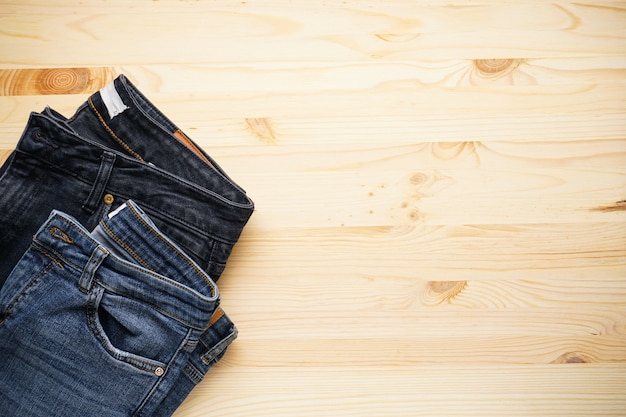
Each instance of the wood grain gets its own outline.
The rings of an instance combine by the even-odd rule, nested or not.
[[[610,367],[581,364],[515,367],[511,366],[486,367],[468,365],[455,366],[385,367],[371,366],[368,371],[358,367],[329,367],[311,368],[307,367],[223,369],[212,381],[199,387],[180,411],[182,415],[206,415],[206,403],[201,400],[223,385],[227,394],[210,405],[212,410],[222,416],[295,415],[304,416],[364,415],[423,416],[441,415],[452,416],[479,415],[483,416],[570,415],[620,415],[624,405],[623,386],[626,381],[621,373]],[[567,403],[567,408],[554,407],[558,402]]]
[[[126,74],[143,92],[245,188],[257,205],[220,281],[221,304],[238,326],[240,337],[174,415],[178,417],[316,416],[623,416],[626,406],[626,1],[476,1],[332,0],[317,2],[282,0],[255,2],[162,0],[130,3],[122,0],[70,1],[0,0],[0,161],[9,157],[30,113],[48,105],[68,116],[91,94],[120,73]]]
[[[32,69],[10,70],[0,70],[0,83],[3,87],[0,95],[38,95],[61,94],[81,94],[90,93],[101,88],[114,78],[114,73],[106,68],[54,68],[52,69]]]

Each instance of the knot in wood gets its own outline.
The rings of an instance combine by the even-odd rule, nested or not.
[[[444,160],[452,160],[460,157],[464,154],[467,156],[473,156],[478,157],[477,152],[481,142],[469,141],[463,142],[441,142],[432,144],[432,153],[438,158]]]
[[[247,126],[253,134],[264,142],[268,144],[273,144],[277,142],[276,135],[272,124],[269,118],[246,118],[245,121]]]
[[[479,72],[490,75],[500,73],[505,71],[514,65],[515,65],[516,60],[512,59],[478,59],[474,60],[474,64]]]
[[[33,77],[40,94],[69,94],[82,92],[85,88],[89,81],[89,69],[85,68],[55,68],[53,69],[43,69],[36,72]]]
[[[36,95],[69,94],[91,93],[103,87],[116,76],[115,69],[106,67],[92,67],[88,68],[45,68],[0,70],[0,82],[3,86],[0,90],[0,95]]]
[[[427,182],[429,179],[428,175],[424,173],[414,173],[410,178],[410,183],[413,185],[418,186],[423,184]]]
[[[591,358],[584,354],[577,352],[566,352],[553,361],[552,363],[559,364],[565,364],[586,363],[590,363],[594,361]]]
[[[451,300],[462,292],[467,286],[467,281],[430,281],[427,286],[426,291],[422,300],[428,305],[435,305]]]

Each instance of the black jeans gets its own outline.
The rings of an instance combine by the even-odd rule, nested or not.
[[[81,106],[73,117],[68,119],[48,107],[40,114],[33,113],[15,150],[0,170],[0,280],[0,286],[28,246],[32,236],[54,208],[75,217],[86,229],[92,229],[109,209],[113,209],[130,198],[141,206],[161,230],[173,240],[217,282],[232,249],[253,211],[253,203],[242,188],[233,182],[212,158],[204,152],[154,106],[123,75],[114,80],[115,91],[127,108],[111,118],[100,92],[95,93]]]

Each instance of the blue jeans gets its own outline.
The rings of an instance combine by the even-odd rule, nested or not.
[[[216,361],[236,334],[220,307],[218,290],[210,277],[155,225],[135,203],[129,201],[103,219],[92,233],[67,214],[54,211],[32,239],[30,246],[8,279],[0,296],[0,416],[150,416],[171,414],[167,398],[177,391],[181,374],[196,380],[201,372],[192,362],[199,359],[203,368]],[[198,358],[192,357],[204,333],[227,329],[231,330],[210,352]]]
[[[24,263],[14,270],[20,258],[32,245],[31,239],[53,209],[73,218],[88,231],[95,230],[101,220],[128,200],[133,200],[144,210],[150,221],[215,282],[221,274],[230,254],[253,210],[253,204],[243,189],[233,182],[212,158],[204,152],[154,106],[122,75],[106,88],[92,95],[69,120],[48,107],[41,113],[32,113],[16,149],[0,170],[0,286],[11,273],[20,275]],[[223,312],[214,317],[212,324],[200,337],[194,351],[189,355],[186,367],[152,416],[169,416],[199,381],[236,334],[234,325]],[[2,289],[0,296],[11,298],[13,289]]]

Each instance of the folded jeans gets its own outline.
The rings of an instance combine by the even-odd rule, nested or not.
[[[120,250],[102,229],[113,212],[116,225],[133,208],[175,248],[213,282],[218,281],[232,250],[255,207],[243,189],[234,182],[219,165],[161,112],[122,74],[107,86],[87,99],[70,119],[49,108],[39,113],[32,113],[15,150],[0,169],[0,279],[0,300],[11,300],[1,306],[0,314],[9,314],[0,324],[0,333],[18,317],[25,321],[51,318],[57,324],[66,318],[73,324],[71,315],[54,318],[55,309],[33,308],[30,313],[10,314],[16,306],[28,306],[43,283],[58,282],[60,287],[50,287],[50,298],[66,288],[63,280],[49,279],[64,264],[32,240],[33,233],[40,237],[42,223],[50,222],[49,213],[56,219],[71,219],[71,223],[100,243],[103,248],[109,247],[103,265],[117,258],[150,270],[142,261]],[[152,364],[151,372],[161,367],[167,374],[167,383],[159,382],[152,397],[131,414],[126,414],[134,405],[131,400],[121,415],[149,415],[156,417],[171,415],[211,366],[218,361],[237,334],[236,328],[220,307],[216,306],[207,326],[198,334],[195,343],[185,346],[186,354],[178,353],[177,358],[187,357],[178,372],[149,361],[140,361],[143,365]],[[0,363],[1,381],[13,390],[14,381],[23,377],[13,366],[20,361],[36,375],[38,365],[46,367],[46,361],[29,363],[24,357],[31,355],[46,357],[46,350],[18,331],[11,337],[24,337],[15,353],[22,358]],[[55,373],[55,382],[46,395],[53,395],[55,390],[72,385],[73,373]],[[185,274],[174,274],[170,280],[200,292],[197,281],[190,285]],[[47,260],[46,276],[29,277],[33,267]],[[72,349],[49,353],[69,360],[72,355]],[[138,344],[143,334],[139,328],[135,337]]]
[[[54,210],[33,238],[30,246],[0,292],[0,407],[0,416],[72,416],[95,415],[118,416],[150,416],[171,414],[168,397],[177,391],[181,373],[199,380],[236,336],[236,329],[219,306],[219,291],[210,277],[173,242],[160,231],[136,203],[129,201],[102,220],[94,231],[88,231],[73,218]],[[199,358],[201,363],[189,361],[205,333],[213,336],[212,357]]]

